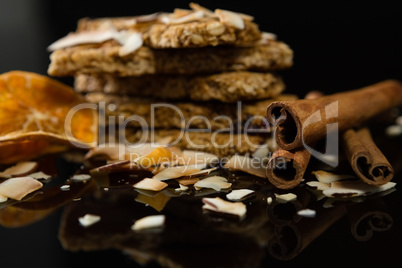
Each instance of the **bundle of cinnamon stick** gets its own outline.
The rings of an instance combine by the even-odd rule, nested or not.
[[[329,135],[340,135],[340,143],[350,164],[357,176],[365,182],[372,185],[381,185],[390,181],[393,176],[393,170],[386,158],[378,148],[371,137],[369,129],[365,125],[367,121],[375,116],[387,111],[394,107],[402,106],[402,85],[399,81],[387,80],[363,88],[315,98],[290,101],[277,101],[269,105],[267,109],[267,119],[276,129],[275,138],[279,148],[272,156],[270,160],[273,163],[278,163],[278,157],[286,161],[287,165],[278,167],[273,164],[267,167],[267,176],[270,182],[278,188],[287,189],[296,187],[302,180],[314,149],[314,145],[322,140],[327,139],[327,145],[332,145],[328,140]],[[338,155],[323,155],[321,160],[327,160]]]

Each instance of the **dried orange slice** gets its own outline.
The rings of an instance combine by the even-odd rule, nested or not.
[[[83,148],[90,148],[96,146],[97,140],[97,118],[96,107],[85,102],[82,96],[66,85],[48,77],[29,72],[19,71],[12,71],[0,75],[0,163],[10,163],[33,158],[43,154],[65,150],[73,145]]]

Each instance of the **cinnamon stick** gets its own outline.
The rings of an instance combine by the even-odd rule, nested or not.
[[[381,185],[388,182],[393,178],[394,172],[392,166],[374,142],[368,128],[362,128],[357,130],[351,129],[348,130],[343,134],[342,139],[343,147],[347,158],[356,175],[362,180],[368,184],[373,185]]]
[[[268,180],[276,187],[282,189],[290,189],[295,187],[300,184],[310,159],[311,155],[309,151],[304,148],[299,149],[294,151],[290,151],[279,149],[275,152],[273,154],[269,161],[268,166],[266,172]]]
[[[304,99],[292,101],[280,101],[274,102],[267,107],[267,118],[270,123],[277,127],[277,131],[276,140],[279,147],[286,150],[291,150],[302,146],[305,144],[312,144],[324,138],[327,134],[327,124],[336,123],[339,131],[343,131],[361,124],[372,117],[393,107],[402,105],[402,86],[400,82],[395,80],[387,80],[359,89],[320,97],[316,99]]]

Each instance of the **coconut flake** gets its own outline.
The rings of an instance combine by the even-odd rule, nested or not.
[[[230,11],[220,9],[216,9],[215,12],[215,13],[218,17],[220,21],[221,22],[227,25],[232,26],[238,29],[243,30],[245,27],[244,21],[241,15],[237,13]]]
[[[201,18],[203,18],[205,15],[204,11],[200,10],[199,11],[193,12],[187,15],[180,17],[162,16],[161,21],[166,24],[180,24],[198,20]]]
[[[286,194],[275,194],[276,198],[276,201],[280,203],[284,203],[294,201],[297,199],[297,195],[296,195],[292,193],[288,193]]]
[[[392,182],[389,182],[380,186],[370,185],[365,183],[361,181],[340,181],[336,182],[332,182],[331,187],[323,191],[323,194],[328,197],[338,197],[342,198],[351,197],[365,196],[376,193],[385,191],[395,187],[396,183]]]
[[[322,191],[326,189],[330,188],[330,184],[328,183],[321,182],[317,181],[310,181],[306,183],[308,186],[314,190],[318,190]]]
[[[70,185],[63,185],[59,188],[63,191],[69,191],[70,189]]]
[[[179,188],[176,188],[175,191],[178,192],[186,191],[190,188],[189,187],[181,184],[179,184]]]
[[[316,170],[318,171],[313,171],[312,174],[315,175],[315,176],[319,182],[328,183],[336,182],[337,181],[349,179],[356,179],[356,177],[352,175],[344,175],[336,174],[329,172],[328,172],[321,170]]]
[[[154,176],[153,175],[153,179],[158,180],[165,180],[174,179],[186,176],[190,176],[192,174],[196,174],[201,171],[199,168],[197,168],[190,166],[177,166],[173,167],[169,167],[164,169],[158,173]]]
[[[269,160],[268,159],[267,157],[270,151],[268,147],[269,146],[263,146],[259,148],[252,154],[253,159],[254,158],[256,158],[260,160],[261,161]]]
[[[165,215],[150,215],[152,216],[147,216],[140,219],[136,221],[135,222],[132,226],[131,229],[134,231],[138,231],[146,229],[154,228],[158,228],[163,227],[163,226],[165,222]]]
[[[210,188],[216,190],[214,191],[219,191],[223,189],[227,189],[231,187],[233,185],[230,183],[228,183],[227,179],[223,177],[219,176],[212,176],[201,180],[195,183],[194,186],[196,189],[205,188]]]
[[[35,179],[42,179],[46,180],[52,177],[52,176],[49,175],[44,173],[45,172],[39,171],[40,172],[31,173],[26,176],[31,177]]]
[[[137,32],[133,32],[135,33],[130,33],[129,35],[122,46],[119,50],[119,56],[125,56],[137,50],[143,45],[143,41],[142,34]]]
[[[394,182],[388,182],[384,184],[379,186],[371,185],[365,183],[361,181],[339,181],[331,183],[331,187],[323,191],[323,194],[328,197],[349,197],[364,196],[385,191],[395,187],[396,183]]]
[[[237,170],[245,172],[249,174],[263,178],[266,178],[266,169],[263,164],[259,159],[246,157],[247,156],[233,155],[223,167],[227,168],[231,170]]]
[[[399,125],[394,125],[388,126],[385,130],[386,135],[390,137],[394,137],[402,135],[402,125],[401,125],[397,124]]]
[[[268,197],[267,199],[267,203],[268,205],[272,204],[273,200],[273,198],[272,197]]]
[[[167,187],[168,185],[168,184],[158,180],[149,178],[146,178],[133,185],[133,187],[138,189],[156,191],[160,191]]]
[[[48,47],[48,51],[53,51],[65,48],[82,44],[100,43],[116,38],[118,32],[114,28],[110,29],[99,31],[94,31],[75,33],[70,33],[66,36],[59,39],[53,43]]]
[[[14,177],[16,178],[11,178],[6,180],[0,184],[0,195],[2,195],[12,199],[19,200],[20,200],[30,193],[31,193],[41,188],[42,188],[43,184],[37,180],[30,177]]]
[[[25,162],[19,162],[15,165],[8,168],[2,172],[0,172],[0,178],[8,178],[20,176],[24,176],[28,174],[34,172],[38,165],[37,162],[23,161]]]
[[[237,190],[232,190],[228,195],[227,193],[226,198],[231,201],[240,201],[245,199],[248,197],[253,196],[251,195],[255,193],[255,191],[248,189],[235,189]]]
[[[82,217],[79,217],[78,220],[81,226],[86,227],[90,226],[100,221],[101,217],[97,215],[91,214],[86,214]]]
[[[6,196],[0,195],[0,203],[6,202],[8,199]]]
[[[202,201],[204,204],[202,208],[207,211],[212,211],[230,214],[235,215],[242,219],[245,217],[247,210],[246,205],[241,202],[232,202],[226,201],[218,197],[214,198],[203,198]]]
[[[311,209],[304,209],[297,211],[297,213],[299,216],[312,218],[316,216],[316,211]]]
[[[87,174],[78,174],[74,175],[71,177],[72,181],[77,182],[87,181],[87,180],[91,179],[91,176]]]
[[[193,185],[200,180],[199,179],[199,178],[194,177],[191,177],[187,178],[179,178],[175,180],[180,184],[184,186]]]

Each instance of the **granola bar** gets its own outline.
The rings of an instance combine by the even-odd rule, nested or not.
[[[215,154],[220,158],[230,157],[236,154],[242,155],[251,154],[262,146],[269,146],[270,134],[242,134],[237,133],[233,134],[227,133],[201,132],[175,130],[155,129],[151,132],[144,132],[141,130],[133,128],[126,128],[122,135],[120,132],[120,138],[119,142],[124,142],[134,144],[141,142],[157,142],[162,139],[165,141],[168,137],[171,142],[170,144],[178,147],[183,150],[196,150]],[[118,142],[113,135],[106,134],[104,142]]]
[[[296,100],[298,98],[294,95],[280,95],[275,98],[258,101],[254,101],[241,103],[224,103],[205,102],[174,102],[158,101],[133,97],[115,95],[100,93],[89,93],[85,97],[88,102],[99,104],[99,107],[104,109],[105,115],[105,119],[113,118],[113,122],[125,126],[126,124],[132,127],[147,127],[164,128],[168,129],[173,128],[179,128],[213,130],[217,130],[229,132],[237,129],[258,130],[263,130],[270,131],[266,119],[265,120],[267,106],[274,101]],[[106,125],[112,122],[106,120]],[[135,115],[135,119],[129,117]]]
[[[134,52],[124,56],[119,56],[120,45],[115,41],[111,40],[100,44],[86,44],[74,46],[54,51],[50,56],[51,61],[48,70],[48,74],[54,76],[72,76],[80,73],[89,74],[95,74],[106,73],[121,76],[139,76],[149,74],[189,74],[212,73],[231,71],[242,71],[246,70],[255,71],[261,71],[265,72],[290,68],[293,63],[293,52],[289,46],[281,41],[273,40],[267,40],[254,46],[250,47],[220,46],[212,47],[177,49],[154,49],[143,46]]]
[[[173,100],[182,99],[189,99],[197,101],[203,101],[216,100],[224,102],[231,102],[272,98],[280,94],[285,89],[285,85],[280,77],[272,73],[262,73],[239,71],[241,72],[229,72],[210,75],[185,76],[183,75],[150,75],[138,77],[118,77],[111,75],[89,75],[81,74],[76,76],[75,81],[75,89],[80,92],[102,92],[110,94],[126,94],[131,96],[144,97]]]
[[[77,32],[96,31],[102,30],[110,26],[119,31],[127,30],[139,32],[143,35],[143,45],[154,48],[175,48],[198,47],[224,45],[239,45],[243,46],[253,44],[261,38],[261,32],[250,16],[243,16],[237,13],[218,9],[214,12],[210,12],[191,10],[176,9],[174,13],[157,13],[153,16],[148,16],[148,19],[144,20],[144,16],[136,17],[100,18],[96,19],[84,18],[78,22]]]

